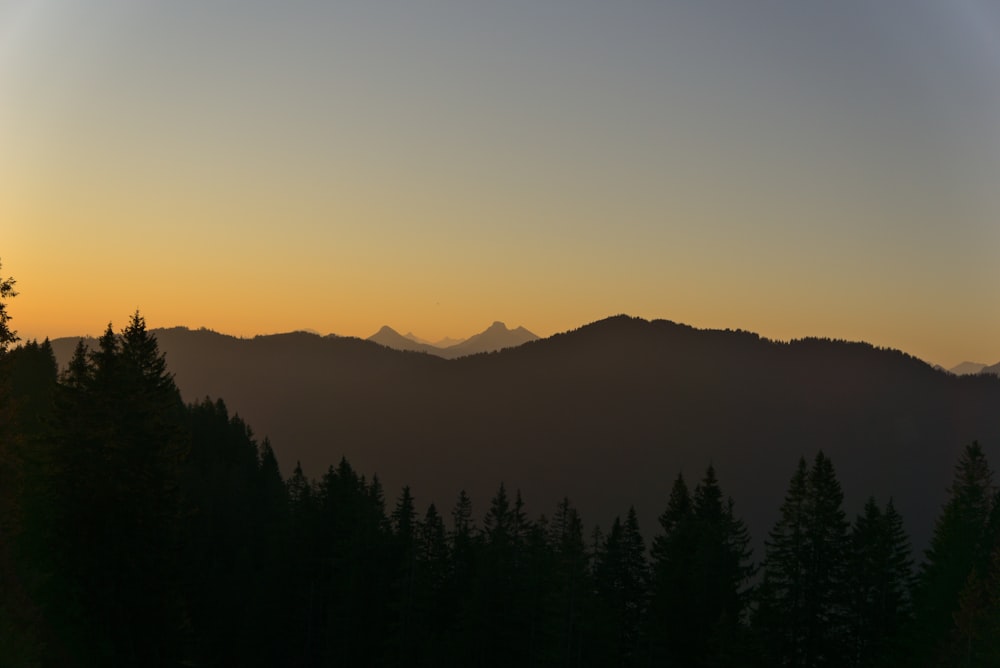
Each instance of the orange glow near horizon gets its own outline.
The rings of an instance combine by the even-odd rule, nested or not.
[[[1000,240],[1000,200],[991,176],[1000,173],[1000,96],[987,45],[959,13],[945,17],[925,8],[906,17],[926,30],[900,33],[893,8],[866,6],[831,23],[820,10],[767,8],[720,14],[707,7],[655,6],[630,9],[565,2],[551,13],[535,7],[381,8],[349,1],[335,6],[231,13],[220,7],[150,3],[130,8],[99,2],[85,9],[18,2],[0,13],[0,214],[0,274],[17,278],[20,295],[10,306],[14,326],[25,339],[99,333],[109,320],[120,326],[137,307],[152,327],[181,325],[243,336],[302,329],[366,338],[385,324],[428,340],[470,336],[497,320],[546,336],[619,313],[678,321],[698,327],[747,329],[776,340],[823,335],[896,348],[941,365],[1000,361],[1000,281],[994,267]],[[843,54],[844,29],[855,49]]]

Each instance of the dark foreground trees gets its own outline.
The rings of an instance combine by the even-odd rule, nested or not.
[[[915,594],[916,618],[909,642],[914,662],[924,662],[928,665],[996,665],[1000,657],[1000,637],[997,633],[1000,610],[997,583],[1000,578],[1000,498],[993,483],[993,475],[981,446],[974,442],[966,448],[956,467],[949,498],[936,524],[930,547],[920,572]]]
[[[844,666],[848,653],[846,628],[848,616],[847,601],[847,523],[842,507],[843,495],[829,459],[820,451],[810,469],[802,459],[793,476],[781,510],[781,518],[767,539],[756,621],[766,656],[773,665],[804,666]]]
[[[1000,506],[983,450],[975,443],[965,450],[912,597],[910,547],[891,499],[882,507],[873,498],[849,525],[832,462],[821,452],[809,466],[803,459],[793,475],[757,577],[747,534],[710,465],[692,490],[680,475],[666,494],[658,531],[647,544],[632,507],[605,531],[590,531],[567,498],[546,516],[531,517],[519,493],[501,485],[478,516],[464,491],[449,513],[420,502],[419,491],[405,488],[387,497],[377,477],[365,478],[344,459],[314,480],[297,468],[284,479],[270,444],[257,441],[247,425],[218,399],[183,405],[154,339],[137,313],[121,333],[109,328],[93,352],[81,348],[60,378],[48,343],[31,343],[0,353],[1,424],[0,545],[0,666],[154,665],[325,666],[331,665],[792,666],[996,665],[1000,655]]]

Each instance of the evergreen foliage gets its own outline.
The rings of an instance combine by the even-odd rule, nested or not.
[[[0,666],[156,665],[329,666],[550,665],[554,666],[735,665],[836,666],[932,665],[993,666],[1000,660],[1000,505],[983,449],[975,442],[964,451],[911,601],[912,559],[902,521],[891,500],[882,508],[871,498],[850,527],[842,511],[843,495],[830,461],[821,451],[809,466],[801,459],[768,540],[758,589],[750,594],[754,575],[747,532],[709,465],[692,492],[682,475],[675,478],[648,555],[634,507],[607,529],[585,532],[583,519],[567,498],[549,516],[530,520],[523,498],[500,484],[478,525],[471,498],[461,491],[448,524],[433,503],[421,514],[410,488],[404,486],[387,513],[382,483],[359,474],[344,457],[315,480],[298,466],[284,478],[269,440],[257,441],[248,425],[218,398],[184,405],[156,343],[137,312],[121,332],[108,328],[92,352],[81,346],[60,377],[49,343],[29,342],[0,354]]]
[[[0,275],[0,355],[3,355],[11,344],[16,343],[19,339],[16,332],[10,328],[10,321],[12,318],[8,312],[6,306],[6,302],[19,294],[13,289],[16,284],[16,280],[10,277],[5,279]]]
[[[810,470],[804,459],[800,460],[781,509],[781,517],[765,543],[766,549],[756,622],[770,664],[789,666],[843,666],[848,655],[846,584],[847,580],[846,557],[848,552],[847,523],[842,507],[843,495],[829,459],[819,451]]]
[[[992,473],[981,446],[976,441],[966,447],[955,469],[954,480],[949,490],[949,498],[938,519],[929,549],[919,575],[915,598],[915,621],[910,640],[916,661],[928,658],[946,663],[945,657],[965,655],[970,662],[977,654],[979,618],[990,608],[982,592],[991,580],[996,565],[992,555],[1000,537],[997,520],[997,496]]]
[[[874,498],[869,498],[862,513],[856,519],[850,533],[848,622],[849,636],[852,640],[849,655],[852,666],[878,666],[892,652],[898,651],[901,631],[909,621],[911,613],[910,594],[913,580],[909,541],[902,524],[902,519],[889,499],[884,511],[880,509]]]

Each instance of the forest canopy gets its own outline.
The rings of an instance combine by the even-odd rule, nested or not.
[[[0,351],[0,577],[0,664],[7,665],[532,665],[601,666],[610,665],[763,666],[996,665],[1000,657],[1000,502],[984,452],[976,442],[965,447],[926,555],[913,555],[898,511],[875,490],[858,517],[847,517],[834,464],[821,450],[793,465],[779,518],[756,555],[738,509],[711,462],[694,482],[676,475],[661,508],[623,508],[610,526],[592,527],[566,498],[544,514],[530,515],[527,501],[499,480],[492,499],[474,499],[457,489],[452,507],[420,506],[418,489],[384,490],[377,475],[358,472],[343,458],[313,480],[298,467],[283,476],[271,445],[217,398],[184,404],[154,337],[137,311],[119,332],[109,325],[93,351],[81,346],[61,374],[47,340]],[[658,514],[656,534],[641,535],[639,513]]]

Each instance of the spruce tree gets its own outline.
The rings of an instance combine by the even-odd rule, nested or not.
[[[398,661],[402,664],[405,658],[413,654],[416,636],[415,629],[419,622],[415,618],[415,606],[417,571],[417,548],[416,543],[417,521],[414,503],[409,486],[404,486],[391,517],[394,534],[394,559],[396,572],[394,577],[393,594],[396,622],[395,642]]]
[[[651,550],[651,569],[652,585],[649,621],[649,649],[651,661],[658,662],[669,660],[691,661],[691,626],[697,623],[690,616],[689,602],[693,603],[694,585],[692,577],[697,550],[694,511],[691,496],[683,475],[679,474],[672,487],[666,510],[659,517],[661,533],[654,537]]]
[[[633,666],[641,663],[644,644],[643,629],[645,618],[649,577],[644,545],[634,508],[630,507],[624,523],[617,517],[613,523],[604,543],[595,567],[596,589],[600,608],[597,661],[609,665]]]
[[[902,524],[902,518],[895,509],[891,499],[883,512],[873,498],[869,498],[862,513],[856,519],[850,533],[848,622],[849,628],[851,666],[878,666],[895,652],[901,630],[908,622],[910,611],[909,593],[912,586],[912,564],[909,541]]]
[[[571,666],[578,665],[582,660],[584,643],[583,630],[588,607],[588,596],[591,585],[588,570],[588,558],[583,532],[583,524],[575,508],[571,506],[568,498],[564,498],[558,505],[549,528],[549,536],[554,558],[552,619],[554,650],[550,655],[551,663],[555,665]]]
[[[17,296],[18,293],[13,289],[16,284],[16,280],[11,277],[4,278],[0,275],[0,357],[4,354],[10,345],[17,342],[19,339],[16,332],[10,328],[10,320],[12,319],[7,310],[7,300]]]
[[[749,536],[744,524],[733,515],[733,500],[723,498],[713,466],[709,467],[691,496],[682,476],[675,481],[667,508],[659,520],[663,531],[653,542],[653,599],[650,617],[650,658],[689,666],[706,665],[714,662],[731,663],[742,634],[741,620],[746,602],[746,587],[753,570],[749,562]]]
[[[955,617],[961,605],[960,598],[971,578],[982,578],[989,570],[992,549],[996,538],[991,531],[995,498],[993,475],[981,446],[974,442],[965,448],[956,466],[954,479],[949,491],[949,497],[936,523],[935,530],[918,579],[915,596],[915,620],[910,645],[913,649],[915,659],[923,660],[927,658],[943,662],[958,661],[953,641],[957,634]],[[966,640],[971,644],[971,635]]]
[[[695,587],[694,604],[691,617],[697,620],[691,634],[693,649],[690,664],[718,665],[719,663],[731,665],[738,655],[742,654],[743,618],[747,600],[748,582],[756,570],[750,562],[751,551],[749,534],[743,521],[735,516],[733,498],[724,498],[716,477],[714,467],[710,465],[694,491],[693,508],[695,531],[695,551],[693,579]]]
[[[764,572],[759,592],[756,624],[763,636],[767,657],[772,664],[791,666],[839,666],[844,664],[847,654],[845,557],[847,553],[847,524],[842,507],[843,495],[830,461],[821,451],[816,456],[812,468],[808,470],[804,459],[800,460],[781,509],[781,517],[765,543]]]
[[[109,325],[96,350],[84,357],[78,348],[57,405],[58,430],[51,436],[57,465],[50,480],[55,510],[52,519],[53,584],[64,598],[52,621],[69,645],[78,645],[87,662],[158,663],[175,656],[183,644],[179,632],[182,615],[177,599],[176,535],[179,518],[178,489],[182,462],[188,454],[184,407],[154,338],[146,329],[144,320],[137,312],[119,336]]]

